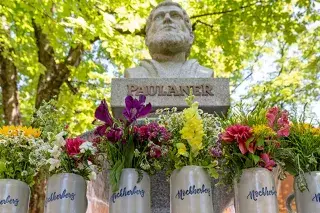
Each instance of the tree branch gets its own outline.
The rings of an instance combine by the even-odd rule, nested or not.
[[[219,15],[230,13],[242,10],[243,9],[245,9],[262,2],[260,1],[258,1],[247,5],[242,6],[236,9],[231,9],[223,11],[214,12],[202,14],[196,15],[191,16],[190,19],[193,19],[206,16]]]
[[[132,32],[128,30],[124,30],[121,28],[112,28],[121,34],[126,35],[131,34],[135,35],[144,36],[146,35],[145,26],[143,28],[134,32]]]

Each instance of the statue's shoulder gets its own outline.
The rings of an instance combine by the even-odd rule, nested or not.
[[[138,67],[129,68],[125,70],[124,77],[127,78],[148,78],[149,75],[147,69],[145,69],[145,68],[141,66],[136,66]]]
[[[207,67],[205,67],[201,65],[200,64],[197,74],[198,77],[207,78],[213,78],[214,76],[214,71],[211,69]]]

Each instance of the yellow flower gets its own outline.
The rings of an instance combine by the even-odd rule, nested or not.
[[[185,144],[181,143],[177,143],[176,146],[178,149],[178,154],[177,152],[178,157],[180,155],[187,157],[188,157],[188,154]]]
[[[198,104],[199,103],[195,102],[191,105],[191,107],[186,109],[183,111],[184,121],[184,125],[181,131],[180,130],[181,138],[187,140],[191,148],[191,152],[192,152],[196,155],[203,148],[202,145],[202,139],[204,135],[203,124],[201,117],[198,112]]]
[[[31,127],[21,126],[3,126],[0,130],[0,134],[3,135],[11,137],[18,136],[20,132],[21,133],[25,136],[30,138],[31,137],[37,138],[40,136],[41,132],[39,129],[35,129]]]
[[[320,127],[316,128],[317,127],[313,127],[311,131],[313,135],[320,136]]]
[[[253,128],[253,133],[255,136],[270,137],[277,135],[277,134],[273,129],[268,126],[263,124],[258,124],[260,125],[254,125]]]
[[[318,127],[313,127],[311,124],[307,123],[300,123],[293,126],[293,131],[295,131],[301,134],[311,133],[313,135],[317,136],[319,135],[320,137],[320,128]]]

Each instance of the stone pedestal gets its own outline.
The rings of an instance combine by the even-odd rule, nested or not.
[[[229,79],[221,78],[136,78],[134,79],[112,79],[111,88],[111,106],[114,117],[121,117],[125,104],[124,100],[127,95],[131,95],[137,97],[144,94],[147,98],[146,103],[150,102],[152,105],[152,113],[157,109],[170,108],[175,107],[181,110],[189,106],[186,104],[185,99],[189,94],[191,88],[195,97],[195,101],[199,101],[199,108],[208,113],[226,114],[230,106]]]

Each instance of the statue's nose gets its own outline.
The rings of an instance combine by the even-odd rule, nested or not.
[[[168,22],[172,22],[171,17],[169,13],[166,13],[164,18],[164,22],[167,23]]]

